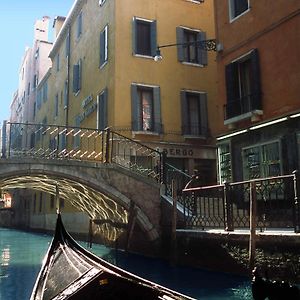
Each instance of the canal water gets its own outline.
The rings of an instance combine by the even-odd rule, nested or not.
[[[157,259],[150,259],[135,255],[129,255],[98,245],[93,245],[92,252],[104,258],[133,273],[198,299],[217,300],[252,299],[249,281],[247,278],[240,276],[234,276],[223,273],[210,272],[197,269],[177,267],[171,267],[168,262]],[[47,235],[35,234],[9,229],[0,228],[0,300],[24,300],[29,299],[35,280],[41,266],[42,260],[47,250],[52,237]]]

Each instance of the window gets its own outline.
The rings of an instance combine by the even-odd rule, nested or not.
[[[200,42],[206,40],[206,33],[204,32],[188,29],[181,27],[177,27],[176,31],[178,47],[177,45],[177,54],[179,62],[183,62],[201,65],[207,65],[207,51],[201,47]]]
[[[138,55],[149,56],[154,57],[156,52],[157,45],[156,36],[156,21],[152,21],[141,19],[135,17],[133,20],[133,54]]]
[[[99,130],[103,130],[107,127],[108,123],[107,118],[107,112],[108,106],[107,108],[108,103],[107,102],[108,96],[107,89],[105,89],[98,95],[97,100],[97,109],[98,107],[97,114],[97,129]]]
[[[281,164],[280,145],[279,141],[275,141],[270,143],[262,144],[243,149],[242,152],[243,164],[244,178],[245,180],[250,179],[277,176],[281,175]]]
[[[249,0],[229,0],[229,11],[230,19],[232,20],[243,14],[245,12],[249,10]]]
[[[76,35],[77,39],[79,39],[82,33],[82,10],[77,17],[77,31]]]
[[[182,131],[183,135],[198,136],[208,136],[208,129],[207,106],[207,97],[206,93],[194,92],[185,91],[181,91],[182,120]]]
[[[108,25],[106,25],[102,32],[101,30],[100,37],[100,67],[104,65],[104,63],[106,63],[108,59]]]
[[[248,54],[226,66],[225,70],[226,74],[226,80],[227,102],[225,112],[226,112],[225,119],[229,119],[255,110],[262,110],[259,65],[258,51],[255,49]]]
[[[141,131],[161,133],[162,129],[161,119],[160,102],[160,88],[156,87],[132,84],[132,127],[133,131]]]
[[[58,94],[56,94],[55,99],[55,115],[53,116],[57,117],[58,116],[58,112],[59,108],[58,110],[59,106],[59,98]]]
[[[82,63],[80,59],[77,64],[73,66],[73,92],[76,94],[80,91],[81,87],[81,85]]]
[[[218,147],[218,153],[219,173],[219,181],[221,184],[225,182],[231,182],[232,180],[232,174],[231,157],[230,144],[228,143],[224,143],[226,144],[220,144]]]
[[[68,57],[70,53],[70,36],[69,31],[66,37],[65,46],[65,56]]]

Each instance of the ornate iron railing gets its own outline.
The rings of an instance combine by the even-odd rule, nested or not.
[[[223,228],[229,232],[237,228],[249,228],[250,224],[250,201],[256,201],[256,226],[262,231],[268,228],[294,228],[294,232],[300,232],[300,227],[299,192],[299,180],[298,172],[294,172],[293,174],[289,175],[251,180],[233,183],[227,183],[220,185],[205,187],[188,187],[183,190],[183,197],[185,225],[186,228],[197,228],[201,229],[210,228]],[[250,184],[255,187],[255,195],[251,194]]]
[[[161,153],[127,137],[112,131],[109,128],[104,130],[98,130],[91,128],[83,128],[68,126],[63,126],[44,124],[14,123],[4,123],[2,130],[5,134],[2,140],[2,146],[1,157],[29,157],[51,159],[69,159],[85,161],[93,161],[101,163],[114,163],[142,175],[160,182],[163,180],[163,157]]]

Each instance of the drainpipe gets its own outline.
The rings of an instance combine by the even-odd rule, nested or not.
[[[69,103],[70,83],[70,63],[71,41],[70,43],[71,37],[71,33],[70,26],[68,26],[67,35],[67,48],[68,52],[67,59],[67,80],[66,99],[66,106],[65,125],[67,128],[69,125]]]

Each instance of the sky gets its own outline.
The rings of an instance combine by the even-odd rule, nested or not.
[[[74,0],[0,0],[0,35],[1,39],[0,54],[0,63],[1,67],[0,78],[0,127],[2,127],[3,120],[9,119],[10,113],[10,106],[13,94],[18,89],[18,79],[19,69],[26,46],[31,47],[33,44],[34,24],[37,19],[42,19],[43,16],[50,16],[49,30],[51,31],[55,16],[66,16],[73,5]],[[53,35],[50,31],[49,39],[53,42]]]

